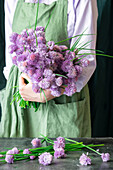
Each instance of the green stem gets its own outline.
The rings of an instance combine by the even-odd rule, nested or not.
[[[90,150],[98,154],[99,155],[100,155],[102,154],[97,151],[93,149],[86,145],[80,143],[76,141],[66,138],[65,139],[65,140],[78,144],[83,145],[81,146],[85,147]]]
[[[37,7],[36,17],[35,24],[35,31],[36,29],[38,16],[39,4],[39,0],[38,0]]]

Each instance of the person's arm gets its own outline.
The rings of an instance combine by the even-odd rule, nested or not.
[[[74,4],[75,12],[75,25],[74,32],[72,36],[78,35],[84,32],[85,30],[85,34],[96,34],[94,35],[82,36],[80,43],[84,44],[85,43],[91,40],[94,40],[85,48],[91,49],[95,49],[96,42],[97,26],[97,16],[98,18],[97,5],[96,0],[75,0]],[[81,90],[87,83],[91,77],[96,67],[96,57],[94,55],[91,55],[87,56],[90,62],[89,66],[84,68],[82,73],[78,79],[77,83],[76,81],[77,88],[77,92],[80,92]],[[85,50],[81,52],[84,53],[82,52],[86,53],[87,52],[94,53],[94,51],[87,51]],[[72,39],[71,42],[71,46],[72,46],[76,39]]]
[[[8,50],[9,44],[10,46],[10,41],[9,36],[11,35],[12,31],[12,25],[13,19],[15,8],[16,8],[17,0],[12,0],[8,1],[10,0],[5,0],[5,44],[6,44],[5,48],[5,52],[6,58],[5,56],[6,63],[6,67],[4,67],[4,72],[3,70],[5,78],[8,79],[9,74],[11,66],[12,66],[12,57]]]

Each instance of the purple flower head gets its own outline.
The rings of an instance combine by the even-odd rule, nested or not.
[[[56,82],[55,80],[57,86],[61,86],[63,83],[62,77],[60,77],[56,78]]]
[[[43,52],[41,51],[47,52],[47,46],[45,44],[41,43],[40,44],[39,42],[38,47],[39,52]]]
[[[54,155],[55,158],[62,158],[66,156],[65,153],[64,149],[62,148],[57,148],[59,149],[55,150]]]
[[[32,85],[32,89],[35,93],[39,93],[40,92],[40,88],[37,83],[33,83]]]
[[[104,163],[105,162],[106,162],[110,160],[110,154],[108,153],[102,153],[101,157]]]
[[[61,52],[61,48],[57,45],[54,45],[54,46],[53,50],[59,52]]]
[[[20,49],[19,47],[15,52],[17,56],[18,55],[23,54],[24,50],[24,49],[23,45]]]
[[[12,155],[6,155],[5,160],[6,162],[10,164],[13,163],[14,159],[14,156]]]
[[[14,151],[12,150],[8,150],[6,154],[7,155],[14,154]]]
[[[10,54],[11,54],[17,50],[17,46],[15,44],[11,44],[8,49]]]
[[[55,44],[54,41],[50,41],[47,43],[50,50],[53,50]]]
[[[60,45],[59,47],[61,51],[69,49],[68,48],[68,47],[64,45]]]
[[[29,149],[24,149],[23,154],[31,154],[31,150],[30,152]]]
[[[37,26],[36,29],[36,31],[44,31],[45,29],[45,28],[41,26]]]
[[[34,155],[30,156],[30,159],[33,160],[37,157],[36,156],[32,156]]]
[[[51,94],[56,97],[59,97],[61,95],[61,91],[60,88],[56,88],[50,87]]]
[[[22,62],[20,61],[25,61],[26,59],[26,55],[25,54],[21,54],[17,56],[17,61]]]
[[[63,61],[63,62],[61,67],[64,72],[68,72],[69,68],[70,70],[73,65],[72,61],[68,60],[67,60]]]
[[[51,69],[44,69],[43,75],[46,77],[48,77],[52,76],[53,72]]]
[[[64,148],[65,147],[65,143],[63,142],[54,141],[54,145],[53,146],[54,150],[56,150],[60,148]]]
[[[80,60],[81,62],[81,66],[83,67],[87,67],[89,64],[89,60],[86,58],[84,58]]]
[[[36,31],[36,35],[38,39],[38,37],[43,37],[45,40],[45,32],[41,31]]]
[[[31,142],[31,144],[35,147],[40,147],[41,146],[41,142],[40,139],[36,138],[34,138]]]
[[[26,38],[28,37],[27,30],[25,28],[21,33],[22,36]]]
[[[11,150],[15,153],[13,154],[18,154],[19,153],[19,149],[18,151],[17,147],[15,147]]]
[[[12,59],[13,64],[17,65],[17,56],[13,56]]]
[[[33,74],[31,78],[32,82],[37,84],[38,83],[43,79],[43,73],[41,69],[35,69],[35,73]],[[39,86],[38,85],[38,87],[39,87]]]
[[[53,157],[50,153],[46,152],[42,154],[39,156],[39,163],[43,165],[48,165],[52,163]]]
[[[65,143],[65,139],[64,138],[59,136],[57,139],[57,142],[61,144],[62,143],[66,144]]]
[[[66,96],[71,96],[77,91],[76,84],[74,83],[70,84],[72,83],[68,84],[68,85],[65,89],[64,94],[68,95]]]
[[[48,89],[50,86],[50,81],[47,80],[49,79],[45,78],[41,80],[38,84],[39,87],[43,89]]]
[[[83,153],[80,157],[79,160],[79,161],[81,165],[86,165],[84,166],[88,165],[91,165],[91,160],[88,156]]]
[[[75,65],[76,73],[77,71],[77,76],[81,74],[83,69],[82,68],[81,66],[77,65]]]
[[[41,36],[39,37],[37,37],[38,44],[41,43],[45,44],[46,42],[45,37]]]
[[[77,74],[76,69],[75,70],[74,66],[73,66],[69,68],[67,76],[70,78],[75,78]]]
[[[32,29],[28,29],[27,33],[28,31],[28,35],[30,35],[30,36],[34,34],[34,30]]]
[[[18,35],[18,34],[14,32],[10,35],[9,40],[10,38],[10,42],[15,43]]]
[[[75,57],[75,53],[68,50],[65,52],[65,58],[69,60],[73,60],[76,56]]]

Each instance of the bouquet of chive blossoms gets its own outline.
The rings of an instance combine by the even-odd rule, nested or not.
[[[9,52],[13,55],[12,59],[13,63],[14,64],[18,67],[20,72],[26,73],[30,78],[32,83],[32,90],[36,93],[44,92],[45,89],[50,89],[52,95],[57,97],[61,95],[61,90],[65,85],[64,94],[68,96],[72,96],[76,91],[77,90],[76,86],[76,82],[79,76],[82,72],[83,67],[87,67],[89,63],[88,59],[83,56],[82,54],[78,56],[78,50],[74,48],[68,49],[68,47],[64,45],[58,45],[53,41],[48,41],[47,43],[45,36],[45,28],[41,26],[36,26],[36,30],[32,29],[24,29],[20,34],[13,32],[10,38],[11,45],[9,47]]]

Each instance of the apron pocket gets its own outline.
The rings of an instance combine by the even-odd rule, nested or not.
[[[50,102],[48,107],[47,130],[48,134],[46,134],[50,137],[55,137],[59,136],[68,137],[81,137],[81,133],[83,128],[84,119],[85,101],[85,97],[84,99],[79,101],[70,103],[62,104],[55,104],[55,102],[53,101]]]

